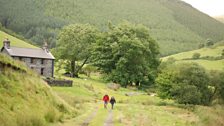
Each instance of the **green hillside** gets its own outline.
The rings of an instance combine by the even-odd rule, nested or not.
[[[7,56],[0,54],[0,123],[1,126],[81,126],[103,126],[101,125],[132,126],[138,125],[145,126],[174,126],[172,125],[181,126],[222,126],[224,122],[224,110],[222,105],[207,106],[179,104],[171,100],[160,99],[153,91],[143,91],[139,90],[135,87],[129,87],[125,88],[117,86],[109,86],[114,84],[101,79],[101,75],[98,73],[92,73],[90,77],[82,75],[78,78],[71,78],[63,77],[60,73],[56,72],[56,77],[63,79],[69,79],[73,80],[73,87],[50,87],[43,81],[41,77],[29,69],[21,62],[13,60]],[[109,104],[108,109],[104,109],[103,106],[102,97],[106,94],[115,97],[117,101],[113,110],[112,111]]]
[[[24,42],[24,41],[10,35],[2,31],[0,31],[0,47],[4,46],[3,45],[3,42],[5,38],[7,38],[11,41],[11,45],[14,46],[20,47],[33,48],[37,48],[37,47],[30,44],[26,42]]]
[[[51,123],[61,121],[69,115],[74,110],[70,107],[55,94],[47,84],[43,81],[39,75],[30,70],[21,62],[12,60],[11,58],[5,55],[0,54],[0,115],[1,113],[0,120],[0,125],[3,126],[45,126]]]
[[[213,61],[209,60],[189,60],[181,61],[177,61],[177,63],[182,62],[194,62],[199,64],[204,67],[208,70],[223,70],[224,68],[224,59],[220,60]]]
[[[220,45],[222,46],[217,46],[206,48],[199,49],[191,51],[184,52],[180,53],[165,57],[162,59],[166,59],[170,57],[174,57],[175,59],[180,60],[188,58],[192,58],[192,55],[195,53],[200,53],[201,55],[201,57],[208,56],[212,56],[216,57],[217,56],[221,56],[222,52],[223,48],[224,50],[224,45]]]
[[[211,70],[223,70],[224,68],[224,58],[222,57],[222,53],[224,49],[224,42],[221,42],[211,47],[208,47],[196,50],[185,52],[180,53],[172,55],[162,58],[163,61],[165,61],[171,57],[177,60],[177,63],[184,62],[195,62],[205,67],[206,69]],[[198,59],[192,59],[192,57],[195,53],[199,53],[200,54],[200,58]]]
[[[99,74],[92,74],[91,78],[82,75],[81,78],[63,78],[68,79],[72,79],[74,83],[73,87],[55,87],[51,88],[44,83],[40,76],[27,69],[22,63],[13,60],[6,56],[0,55],[0,62],[10,64],[5,68],[0,70],[0,111],[1,115],[0,118],[1,126],[81,126],[87,126],[85,125],[94,126],[110,125],[123,126],[132,125],[153,126],[171,126],[175,125],[180,126],[209,126],[213,125],[218,126],[222,126],[224,118],[223,106],[219,105],[213,106],[201,106],[199,105],[195,106],[178,104],[171,100],[162,100],[153,93],[149,95],[145,92],[136,90],[134,87],[126,88],[121,88],[114,90],[108,87],[106,83],[101,80]],[[108,105],[108,110],[103,108],[102,96],[106,93],[115,97],[117,101],[114,110],[110,110],[110,105]],[[59,99],[55,92],[69,104],[67,105]],[[70,120],[67,115],[77,115]],[[69,105],[77,109],[75,112]]]
[[[215,42],[222,40],[224,32],[224,24],[200,12],[189,5],[179,0],[121,0],[93,0],[95,1],[89,0],[40,0],[36,1],[24,0],[8,0],[6,1],[0,1],[0,21],[3,26],[21,34],[32,41],[40,45],[45,39],[50,42],[50,46],[54,48],[57,34],[61,27],[67,24],[74,23],[88,23],[98,26],[101,30],[105,30],[109,20],[110,21],[115,24],[119,23],[124,20],[134,23],[138,23],[143,24],[149,27],[151,36],[160,44],[162,55],[166,55],[184,51],[196,49],[200,43],[204,43],[208,38]]]

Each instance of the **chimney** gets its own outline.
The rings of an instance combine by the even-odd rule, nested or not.
[[[49,52],[48,47],[48,46],[47,42],[44,42],[44,44],[42,48],[44,51],[48,53]]]
[[[6,49],[10,49],[10,42],[8,38],[7,38],[3,41],[3,45]]]

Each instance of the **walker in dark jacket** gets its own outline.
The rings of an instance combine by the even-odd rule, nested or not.
[[[114,104],[115,102],[116,104],[116,101],[114,97],[111,97],[110,102],[113,110]]]

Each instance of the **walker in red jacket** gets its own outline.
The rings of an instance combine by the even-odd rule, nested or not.
[[[106,93],[106,96],[105,94],[103,98],[104,104],[104,108],[107,108],[107,105],[109,101],[109,97]]]

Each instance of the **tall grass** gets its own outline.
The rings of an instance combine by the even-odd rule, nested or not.
[[[8,63],[12,65],[16,65],[17,67],[23,69],[27,70],[22,72],[19,70],[15,70],[8,66],[2,67],[0,73],[0,125],[3,126],[45,126],[49,123],[52,123],[63,120],[65,116],[69,117],[72,113],[73,109],[57,96],[45,82],[41,78],[41,77],[32,71],[25,67],[25,65],[0,54],[0,62]]]

